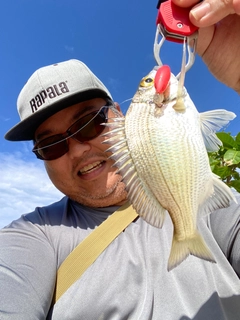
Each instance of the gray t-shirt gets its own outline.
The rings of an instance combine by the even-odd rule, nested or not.
[[[65,320],[75,319],[88,320],[106,319],[115,320],[125,319],[138,320],[185,320],[189,319],[206,320],[240,319],[240,239],[240,206],[233,203],[231,207],[216,211],[201,220],[199,226],[200,231],[216,259],[216,264],[191,256],[170,272],[166,271],[173,231],[171,220],[167,214],[163,229],[158,229],[148,224],[140,218],[130,224],[109,246],[85,272],[79,280],[72,285],[52,308],[51,303],[54,290],[57,269],[68,255],[86,236],[112,213],[117,207],[97,209],[83,207],[65,197],[62,200],[47,207],[36,208],[34,212],[27,214],[0,231],[0,320],[28,320],[42,319]]]

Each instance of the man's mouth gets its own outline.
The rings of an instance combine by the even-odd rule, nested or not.
[[[102,166],[102,165],[104,161],[97,161],[84,167],[80,170],[79,171],[79,175],[84,175],[89,173],[93,171]]]

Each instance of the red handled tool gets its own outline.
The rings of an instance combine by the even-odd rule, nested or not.
[[[194,34],[199,28],[192,24],[189,18],[189,13],[191,8],[184,8],[176,6],[171,0],[165,1],[163,2],[160,0],[158,4],[158,8],[159,8],[157,17],[156,24],[160,26],[162,32],[167,40],[182,43],[184,39],[184,37],[188,37]]]
[[[189,18],[189,13],[192,8],[182,8],[175,5],[171,0],[165,1],[160,0],[157,7],[158,9],[158,14],[156,22],[157,27],[154,45],[154,56],[159,66],[162,66],[163,64],[160,58],[160,50],[165,40],[167,40],[183,44],[183,48],[184,52],[183,57],[187,56],[188,60],[184,68],[185,72],[189,70],[193,64],[195,59],[195,52],[198,34],[198,27],[194,26],[191,22]],[[176,77],[179,78],[180,74]],[[159,36],[161,37],[159,42]],[[187,55],[186,52],[186,47],[187,49]]]

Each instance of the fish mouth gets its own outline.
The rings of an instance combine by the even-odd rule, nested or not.
[[[94,162],[85,166],[79,170],[78,175],[84,175],[88,174],[93,171],[97,169],[102,166],[105,161],[97,161],[95,162]]]

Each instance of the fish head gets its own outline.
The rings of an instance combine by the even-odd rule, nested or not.
[[[184,98],[186,95],[186,90],[184,87],[181,92],[181,96],[179,96],[179,89],[178,85],[179,83],[176,77],[170,72],[170,68],[167,66],[162,66],[160,67],[155,67],[150,71],[148,75],[141,80],[137,90],[132,100],[132,104],[142,104],[153,105],[157,114],[162,115],[164,111],[167,107],[171,107],[175,109],[179,112],[185,111],[185,107]]]
[[[157,72],[157,68],[152,69],[147,76],[143,77],[139,84],[138,88],[132,100],[133,103],[139,103],[156,104],[156,106],[161,107],[164,100],[164,93],[158,93],[156,90],[154,83],[155,77]]]

